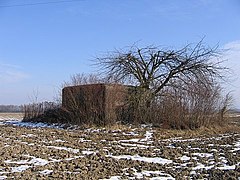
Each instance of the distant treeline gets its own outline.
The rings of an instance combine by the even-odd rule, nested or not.
[[[0,105],[0,112],[22,112],[23,110],[23,106],[22,105],[18,106],[20,105]]]

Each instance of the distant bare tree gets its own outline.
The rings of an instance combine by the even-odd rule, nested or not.
[[[101,78],[100,78],[95,74],[87,74],[81,73],[77,73],[75,74],[70,76],[70,80],[63,83],[62,86],[63,87],[70,86],[74,86],[88,84],[93,84],[102,82]]]
[[[122,83],[119,81],[114,77],[108,78],[110,77],[103,77],[99,74],[90,73],[90,74],[81,73],[77,73],[70,76],[70,80],[63,83],[61,88],[69,86],[74,86],[90,84],[105,83],[111,84],[116,83]]]
[[[0,105],[0,113],[3,112],[22,112],[23,110],[23,106],[21,105]]]

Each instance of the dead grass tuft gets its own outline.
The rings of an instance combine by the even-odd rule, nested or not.
[[[240,133],[240,126],[232,125],[226,125],[222,126],[218,126],[206,127],[201,127],[197,129],[193,130],[178,130],[166,129],[158,128],[156,129],[155,138],[160,139],[172,138],[176,137],[191,138],[202,136],[210,136],[219,134],[232,133]]]

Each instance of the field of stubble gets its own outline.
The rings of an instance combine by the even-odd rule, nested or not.
[[[202,129],[195,131],[173,131],[153,128],[149,126],[131,127],[117,126],[109,128],[90,128],[82,129],[75,127],[64,129],[58,126],[51,126],[41,123],[36,124],[28,123],[23,123],[19,120],[13,121],[21,118],[0,115],[0,179],[108,179],[210,179],[238,179],[240,176],[240,132],[238,122],[238,118],[234,118],[235,127],[229,127],[222,130],[216,129]]]

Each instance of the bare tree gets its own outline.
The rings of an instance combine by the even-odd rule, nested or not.
[[[221,54],[218,46],[210,47],[203,44],[203,39],[196,44],[189,44],[179,49],[162,49],[152,46],[141,48],[134,46],[126,50],[117,50],[102,57],[97,58],[97,65],[102,73],[107,75],[108,78],[116,79],[130,85],[136,86],[138,88],[133,88],[133,92],[123,111],[126,116],[121,119],[129,119],[128,122],[144,123],[146,122],[156,124],[168,123],[168,127],[179,128],[195,128],[200,126],[209,124],[216,119],[219,108],[221,90],[218,85],[220,79],[222,79],[224,72],[227,68],[222,66]]]
[[[125,52],[118,50],[116,52],[110,53],[104,57],[97,58],[97,64],[106,75],[110,78],[114,77],[114,79],[131,81],[135,85],[147,91],[153,98],[161,94],[165,88],[170,86],[176,88],[179,84],[191,85],[200,80],[203,86],[207,86],[218,78],[222,78],[221,71],[226,68],[221,67],[221,62],[217,60],[220,54],[217,47],[212,48],[204,46],[202,40],[195,45],[189,44],[181,49],[175,50],[166,50],[151,46],[143,48],[141,48],[134,46]]]

